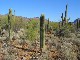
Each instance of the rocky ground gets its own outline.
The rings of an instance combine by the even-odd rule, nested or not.
[[[40,45],[39,39],[38,39],[35,41],[31,43],[29,40],[26,40],[24,41],[18,38],[15,38],[15,37],[9,41],[8,41],[6,37],[2,36],[0,38],[0,60],[80,60],[80,33],[79,32],[75,34],[73,33],[71,33],[71,37],[68,38],[64,37],[65,38],[61,37],[59,39],[56,35],[55,37],[54,34],[46,34],[45,38],[46,36],[45,51],[41,53],[43,54],[40,54],[39,44]]]

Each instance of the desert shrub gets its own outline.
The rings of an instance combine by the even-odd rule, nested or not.
[[[77,38],[80,38],[80,34],[77,34]]]
[[[50,26],[52,26],[53,30],[56,30],[58,27],[58,22],[50,22]]]
[[[14,55],[8,55],[10,54],[4,56],[4,60],[15,60],[16,56]]]
[[[64,55],[66,59],[71,60],[77,60],[77,46],[72,44],[72,42],[63,42],[63,45],[61,46],[61,50]],[[65,60],[65,59],[64,58],[64,60]]]
[[[25,28],[26,20],[23,19],[19,17],[15,17],[15,21],[14,18],[11,22],[11,26],[13,31],[18,30],[20,30],[20,28]]]
[[[62,26],[59,30],[58,27],[55,31],[55,35],[61,37],[61,36],[64,37],[72,37],[70,35],[70,31],[67,25],[64,25],[66,26]]]
[[[31,21],[27,23],[26,36],[27,39],[32,41],[36,39],[37,39],[37,38],[39,35],[38,30],[39,32],[39,25],[35,20],[31,20]]]
[[[70,33],[75,33],[75,27],[73,25],[67,24],[68,29],[72,32]]]
[[[64,32],[64,37],[68,37],[66,38],[71,37],[70,34],[70,33],[69,29],[65,29]]]

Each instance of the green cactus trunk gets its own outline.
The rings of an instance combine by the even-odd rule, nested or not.
[[[68,5],[66,5],[65,16],[65,25],[67,22],[67,9]]]
[[[47,33],[47,23],[45,26],[45,33]]]
[[[65,21],[65,25],[67,22],[67,15],[66,17],[67,13],[65,10],[65,15],[64,19]]]
[[[15,9],[14,12],[14,23],[15,25],[15,17],[16,19],[15,13]],[[14,31],[16,31],[16,27],[14,24],[13,28]]]
[[[65,14],[66,20],[67,18],[67,14],[68,8],[67,10],[68,5],[66,5],[66,9]]]
[[[49,17],[48,19],[47,30],[48,33],[50,29],[50,26]]]
[[[62,19],[62,27],[64,23],[63,19],[64,20],[63,16],[63,12],[61,17]]]
[[[80,19],[79,21],[79,29],[80,27]]]
[[[79,27],[79,21],[77,19],[77,30]]]
[[[8,27],[9,37],[8,37],[10,41],[10,34],[11,24],[11,20],[10,22],[12,14],[12,10],[10,9],[9,8],[8,20]]]
[[[14,11],[14,23],[15,21],[15,9]]]
[[[44,25],[45,18],[43,14],[40,16],[40,48],[41,50],[44,49],[45,43],[45,23]]]

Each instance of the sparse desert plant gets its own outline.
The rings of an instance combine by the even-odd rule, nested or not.
[[[66,25],[60,28],[61,29],[56,29],[55,31],[55,35],[61,37],[61,36],[64,37],[68,37],[66,38],[71,37],[70,35],[70,31],[67,27]]]

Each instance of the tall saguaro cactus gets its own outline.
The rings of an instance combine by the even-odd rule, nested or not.
[[[62,19],[62,27],[63,25],[64,21],[63,23],[64,18],[63,17],[63,12],[61,17]]]
[[[77,18],[77,30],[79,27],[79,20]]]
[[[65,13],[65,17],[63,17],[63,12],[61,17],[62,19],[62,26],[65,26],[63,25],[68,23],[69,22],[67,21],[71,19],[67,19],[68,9],[68,5],[67,3]]]
[[[15,20],[15,9],[14,11],[14,22]]]
[[[65,17],[66,19],[67,17],[67,9],[68,5],[66,5]]]
[[[67,23],[67,12],[68,8],[67,10],[68,5],[66,5],[65,16],[65,20],[66,22],[64,23]]]
[[[47,29],[47,33],[49,31],[50,25],[49,19],[48,17]]]
[[[45,18],[44,14],[41,14],[40,19],[40,48],[41,50],[44,49],[45,43],[45,23],[44,25]]]
[[[12,11],[13,10],[9,9],[8,20],[8,25],[9,37],[10,40],[10,34],[11,24],[11,20],[10,22],[12,15]]]

